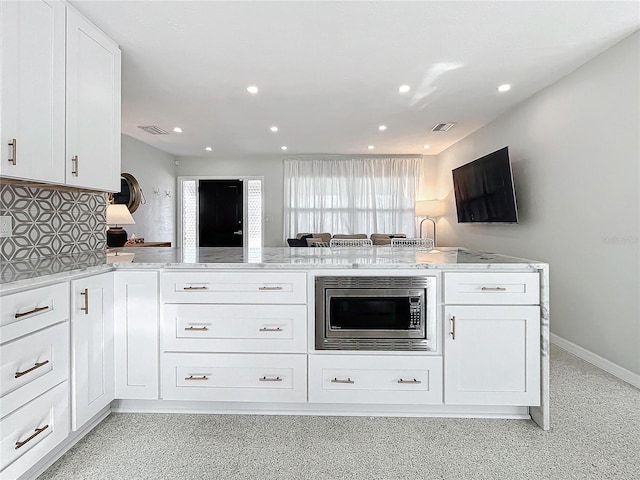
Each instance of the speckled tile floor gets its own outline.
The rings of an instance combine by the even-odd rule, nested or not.
[[[640,391],[558,348],[552,348],[551,367],[551,430],[545,433],[530,421],[465,419],[217,415],[112,414],[41,476],[38,480],[151,479],[238,479],[327,480],[494,479],[507,480],[530,479],[610,479],[623,480],[640,479]]]

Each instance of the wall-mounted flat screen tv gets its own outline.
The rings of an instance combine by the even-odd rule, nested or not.
[[[515,193],[513,185],[512,172],[509,157],[508,146],[477,159],[452,171],[454,191],[457,213],[458,223],[518,223]]]

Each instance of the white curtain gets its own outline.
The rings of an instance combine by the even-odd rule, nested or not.
[[[411,237],[415,236],[415,221],[414,206],[422,173],[423,159],[419,158],[378,158],[334,159],[284,159],[284,238],[291,238],[302,232],[328,232],[334,234],[404,233]]]

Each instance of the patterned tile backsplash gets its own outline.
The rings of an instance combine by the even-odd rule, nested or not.
[[[31,259],[55,255],[67,255],[105,249],[106,243],[106,220],[105,216],[107,201],[106,193],[17,184],[3,183],[0,187],[0,215],[12,216],[13,230],[11,237],[0,238],[0,260],[4,262]]]

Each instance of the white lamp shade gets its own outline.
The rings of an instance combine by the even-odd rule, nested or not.
[[[444,211],[443,202],[439,200],[423,200],[419,201],[416,201],[415,208],[415,215],[419,217],[438,217],[443,215]]]
[[[111,204],[107,206],[106,217],[106,221],[107,225],[121,225],[136,224],[128,209],[127,205],[117,204]]]

